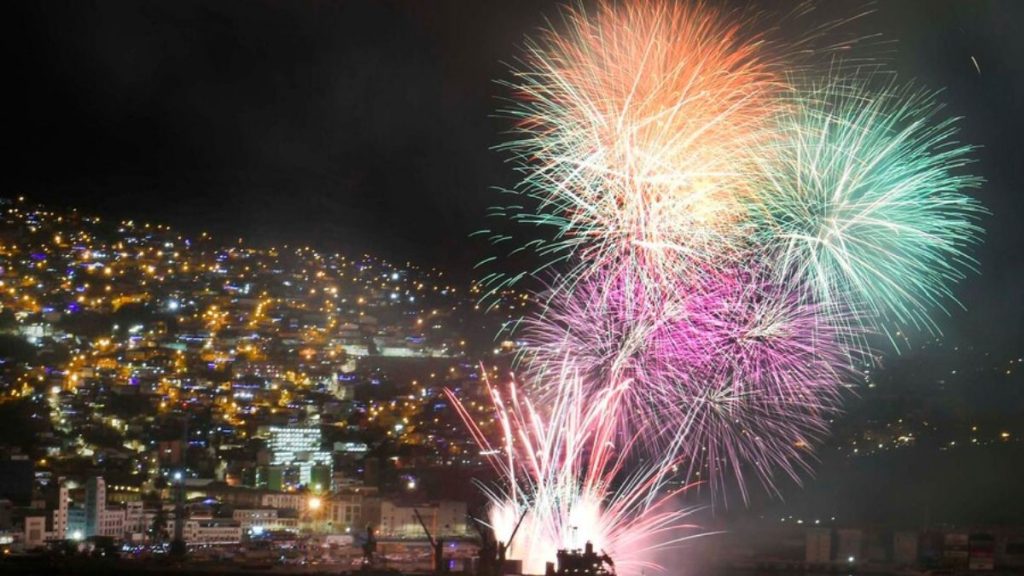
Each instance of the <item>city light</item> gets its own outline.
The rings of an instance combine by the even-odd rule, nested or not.
[[[0,565],[16,571],[209,572],[619,576],[752,573],[1003,574],[1024,566],[1024,513],[1016,505],[1024,478],[1024,352],[1021,332],[1022,108],[1015,100],[1024,35],[1004,33],[1024,12],[1014,4],[903,2],[740,2],[709,0],[565,0],[542,7],[469,3],[221,3],[213,11],[187,2],[168,10],[91,3],[11,5],[21,40],[11,84],[20,97],[5,125],[11,164],[0,200]]]

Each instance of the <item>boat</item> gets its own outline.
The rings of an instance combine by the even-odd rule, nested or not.
[[[556,563],[547,562],[545,576],[615,576],[615,569],[613,561],[608,554],[603,551],[599,553],[595,552],[592,542],[587,542],[584,549],[561,549],[556,552]]]

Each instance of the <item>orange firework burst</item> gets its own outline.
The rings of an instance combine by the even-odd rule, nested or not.
[[[527,42],[526,55],[514,73],[515,104],[508,112],[517,119],[517,137],[507,146],[525,170],[523,189],[542,203],[538,212],[520,216],[524,220],[558,227],[558,238],[544,249],[550,254],[576,255],[585,267],[638,259],[657,274],[682,262],[704,261],[736,246],[743,234],[744,204],[752,151],[763,150],[774,133],[770,124],[784,88],[758,36],[746,33],[746,25],[704,6],[661,2],[624,6],[602,3],[592,14],[579,8],[564,11],[565,31],[546,30],[539,39]],[[570,284],[586,273],[585,268],[567,276]]]

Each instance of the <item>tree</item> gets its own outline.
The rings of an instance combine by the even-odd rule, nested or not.
[[[150,538],[153,543],[162,543],[166,541],[169,536],[167,528],[167,520],[165,512],[161,504],[157,511],[150,529]]]
[[[7,308],[0,310],[0,332],[8,334],[12,334],[16,332],[18,325],[16,318],[11,310]]]

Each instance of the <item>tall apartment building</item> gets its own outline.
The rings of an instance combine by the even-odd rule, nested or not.
[[[144,525],[140,503],[128,506],[108,505],[106,485],[103,477],[93,477],[88,479],[85,485],[84,502],[76,505],[71,496],[71,490],[76,487],[73,481],[60,480],[57,509],[53,511],[54,537],[60,539],[78,539],[96,536],[124,537],[126,532],[136,532]]]
[[[322,439],[319,427],[288,427],[270,426],[269,431],[269,447],[271,454],[271,467],[297,468],[299,484],[313,488],[320,483],[320,489],[329,490],[333,463],[331,453],[321,449]]]
[[[98,535],[102,535],[103,522],[106,509],[106,484],[102,477],[91,477],[86,481],[85,498],[85,536],[89,537]]]

